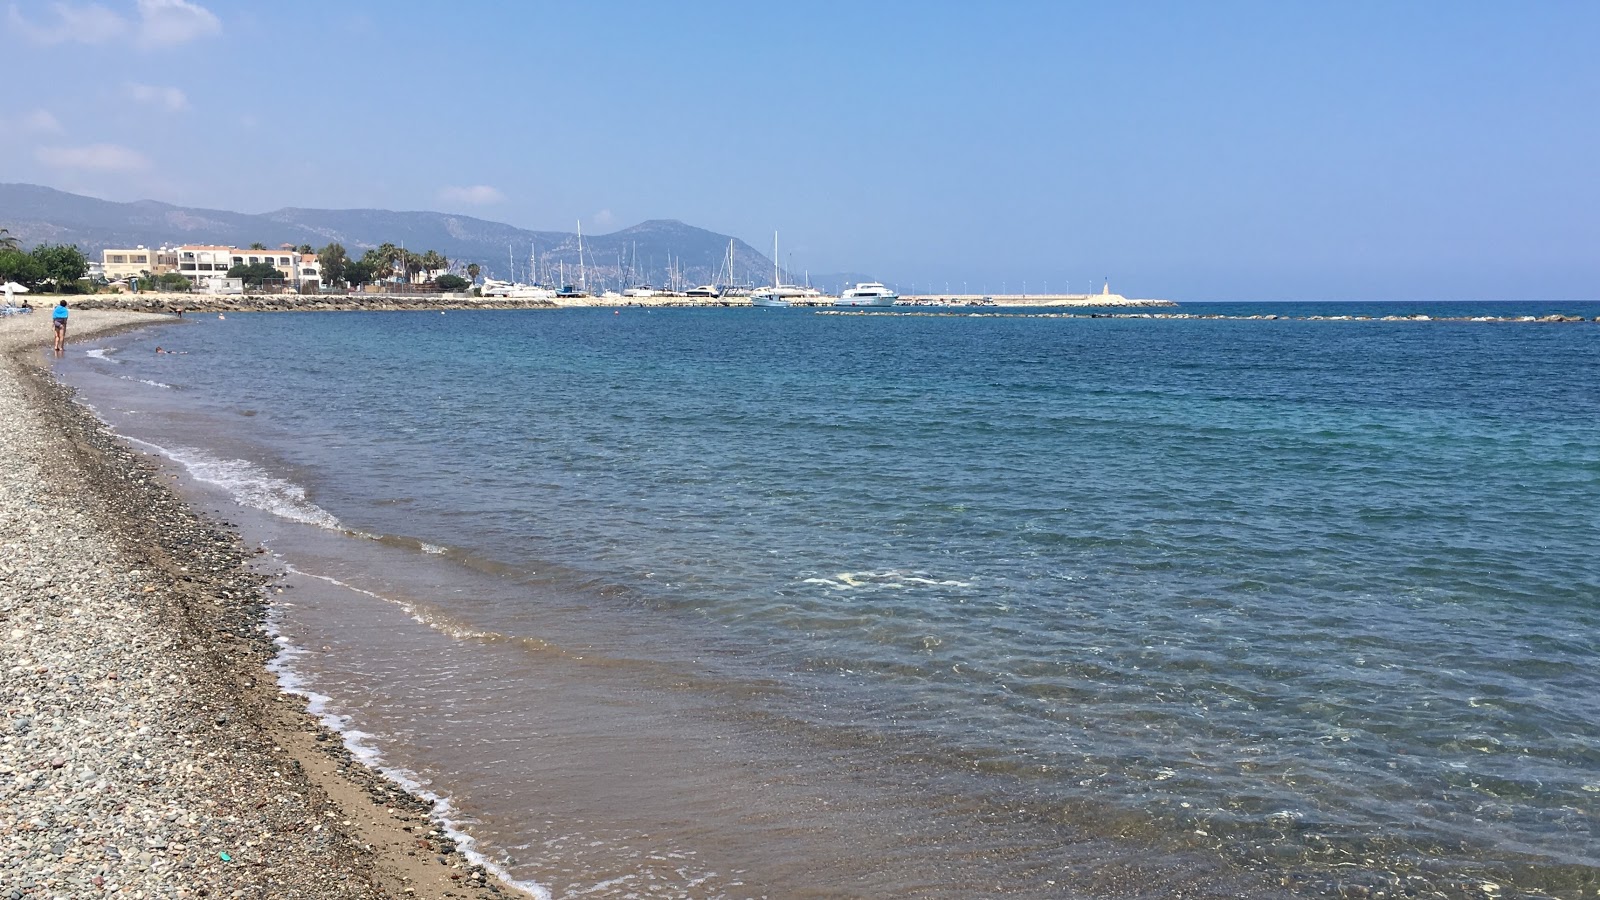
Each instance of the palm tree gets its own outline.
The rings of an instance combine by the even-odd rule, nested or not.
[[[475,284],[481,272],[481,266],[477,263],[471,263],[467,265],[466,270],[469,280]]]
[[[385,280],[396,274],[397,266],[403,252],[393,244],[386,242],[368,251],[364,258],[373,265],[374,277],[380,280]]]
[[[254,242],[249,245],[248,249],[253,250],[263,250],[263,251],[267,249],[265,245],[259,242]]]
[[[421,264],[428,278],[432,278],[434,273],[448,268],[449,262],[447,258],[435,251],[430,249],[421,256]]]
[[[19,242],[17,238],[9,233],[9,229],[0,226],[0,250],[19,250]]]

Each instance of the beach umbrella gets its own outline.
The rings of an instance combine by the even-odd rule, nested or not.
[[[7,306],[12,305],[13,294],[17,293],[28,293],[29,289],[23,285],[13,281],[7,281],[4,286],[5,301]]]

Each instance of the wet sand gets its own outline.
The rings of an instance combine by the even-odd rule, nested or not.
[[[198,517],[171,489],[171,476],[118,441],[49,374],[49,311],[0,318],[0,549],[0,879],[12,898],[83,896],[302,898],[500,897],[515,894],[467,859],[430,817],[431,807],[352,759],[337,737],[306,713],[303,699],[283,693],[265,666],[276,650],[262,626],[272,582],[251,566],[255,555],[226,524]],[[79,309],[72,314],[71,339],[172,320],[147,313]]]

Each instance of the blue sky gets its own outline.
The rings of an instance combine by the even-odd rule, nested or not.
[[[1600,3],[1069,3],[1059,2],[626,3],[190,2],[183,0],[15,1],[0,18],[9,89],[0,100],[0,177],[104,197],[260,212],[286,206],[449,210],[527,227],[604,233],[651,218],[676,218],[768,248],[777,228],[784,262],[801,272],[863,272],[907,290],[1085,290],[1107,277],[1121,293],[1181,300],[1600,298]]]

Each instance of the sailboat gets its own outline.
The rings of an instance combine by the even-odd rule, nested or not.
[[[726,270],[726,280],[718,281],[724,273],[720,268],[712,283],[695,287],[687,291],[685,295],[692,298],[709,299],[735,295],[735,290],[732,286],[732,271],[733,241],[730,240],[726,258],[722,265]]]
[[[555,298],[568,299],[584,298],[589,296],[586,283],[586,273],[583,263],[583,249],[581,227],[581,219],[577,224],[577,236],[579,267],[579,280],[577,285],[563,284],[562,288],[555,293]],[[564,280],[564,264],[563,266],[563,282]]]
[[[533,283],[527,284],[516,280],[514,252],[508,244],[508,254],[511,271],[511,281],[503,281],[486,278],[480,292],[482,297],[503,297],[511,299],[525,299],[548,300],[554,296],[554,292],[537,284],[537,257],[533,246],[530,242],[530,277]]]
[[[750,295],[752,305],[762,307],[790,307],[794,299],[813,299],[821,297],[821,293],[813,288],[782,284],[778,263],[778,231],[774,231],[774,278],[771,286],[757,289]]]

